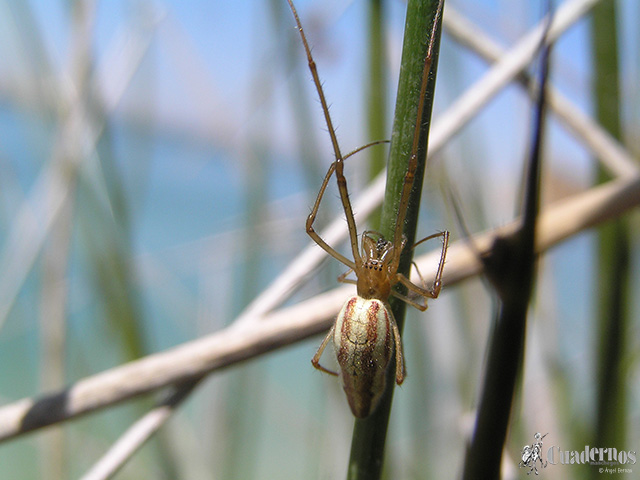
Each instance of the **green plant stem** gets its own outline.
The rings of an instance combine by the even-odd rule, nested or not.
[[[624,366],[627,347],[625,339],[630,320],[628,309],[631,277],[629,265],[631,256],[629,227],[625,219],[618,219],[600,228],[598,234],[596,289],[597,293],[597,309],[596,406],[595,445],[624,445],[626,438],[627,410],[626,405],[625,371]],[[594,8],[592,26],[594,69],[594,99],[597,118],[613,137],[621,140],[620,102],[616,10],[616,2],[602,2]],[[598,173],[598,182],[608,181],[609,177],[601,168]]]
[[[438,7],[438,0],[410,0],[408,5],[402,59],[388,167],[386,190],[382,213],[381,231],[386,238],[393,238],[399,201],[413,142],[420,101],[419,96],[431,26]],[[385,442],[393,391],[395,366],[391,364],[388,371],[387,388],[378,409],[369,417],[355,421],[348,475],[348,479],[360,479],[375,480],[381,476]],[[428,134],[434,95],[440,32],[438,25],[432,63],[423,108],[417,155],[418,165],[404,228],[408,246],[414,244],[423,177],[425,169]],[[392,311],[401,331],[404,321],[404,303],[391,300]],[[399,271],[407,275],[411,264],[412,250],[407,248],[402,256]]]
[[[368,55],[367,94],[367,120],[368,138],[372,140],[380,140],[385,138],[388,134],[385,120],[387,111],[386,104],[387,84],[385,72],[386,58],[384,27],[384,0],[368,0],[368,33],[367,37]],[[376,148],[368,151],[369,159],[369,180],[373,180],[383,169],[385,165],[385,150]],[[369,223],[373,229],[380,230],[381,209],[377,208],[369,217]]]

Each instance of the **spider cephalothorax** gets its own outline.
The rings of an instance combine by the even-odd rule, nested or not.
[[[362,264],[360,273],[356,268],[357,286],[357,292],[359,296],[369,299],[374,298],[380,299],[389,297],[391,289],[395,281],[394,274],[391,270],[394,257],[394,247],[392,243],[387,241],[381,234],[371,231],[365,231],[362,237]],[[373,236],[378,236],[377,241]]]

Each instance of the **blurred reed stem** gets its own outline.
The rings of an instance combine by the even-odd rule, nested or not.
[[[465,456],[463,480],[500,479],[502,455],[510,420],[518,379],[521,375],[524,356],[527,313],[535,279],[535,248],[536,225],[539,209],[541,167],[542,161],[541,155],[545,110],[545,89],[548,76],[549,46],[542,49],[540,89],[537,99],[530,154],[525,178],[522,223],[516,234],[509,238],[497,237],[492,248],[482,259],[487,276],[495,289],[499,300],[499,310],[489,341],[486,367],[473,435]]]
[[[437,25],[433,59],[424,101],[420,102],[419,93],[421,88],[426,54],[429,42],[429,36],[438,7],[438,0],[411,0],[408,4],[403,45],[402,59],[388,167],[386,189],[381,218],[381,231],[385,238],[393,238],[399,203],[414,136],[419,105],[423,104],[417,154],[418,166],[404,226],[408,246],[414,244],[422,186],[426,163],[427,143],[434,95],[441,25]],[[374,480],[381,477],[384,449],[395,380],[395,367],[392,361],[387,372],[387,388],[377,409],[371,416],[355,421],[349,465],[348,478],[353,480],[360,479]],[[393,314],[401,332],[404,321],[405,303],[390,299]],[[412,249],[406,248],[402,256],[399,272],[408,274],[411,266]]]
[[[66,146],[59,150],[54,149],[49,161],[64,180],[68,193],[51,228],[42,256],[41,317],[41,391],[50,391],[64,386],[67,380],[66,355],[66,341],[68,310],[69,278],[69,266],[73,236],[76,188],[82,145],[87,129],[78,122],[78,117],[86,115],[91,95],[91,73],[93,65],[91,35],[95,11],[93,1],[70,4],[70,12],[72,32],[70,48],[71,52],[70,76],[73,81],[77,94],[74,100],[76,104],[60,112],[57,125]],[[69,477],[70,461],[68,443],[64,429],[55,429],[42,437],[42,450],[41,476],[44,480]]]
[[[239,267],[232,284],[239,286],[234,293],[232,319],[260,292],[260,276],[265,267],[264,245],[269,243],[268,230],[264,228],[268,212],[269,196],[269,181],[273,169],[271,141],[273,137],[272,119],[273,109],[270,103],[274,95],[276,68],[265,68],[260,59],[265,57],[264,50],[268,47],[270,55],[265,56],[271,61],[278,57],[273,52],[287,51],[293,55],[280,33],[290,30],[284,27],[285,5],[279,0],[270,0],[269,7],[271,32],[268,37],[274,39],[274,43],[266,47],[261,28],[256,24],[252,41],[253,65],[250,94],[250,122],[247,147],[243,150],[246,166],[244,174],[244,224],[241,230],[243,234],[239,241],[238,261]],[[246,455],[246,453],[259,451],[259,437],[264,425],[265,411],[264,402],[250,392],[265,390],[265,365],[243,365],[236,370],[226,389],[224,420],[225,427],[222,478],[256,478],[257,461],[254,455]],[[261,25],[266,20],[261,15],[253,15],[253,21]],[[289,62],[292,55],[288,55],[284,62]],[[211,448],[218,449],[220,445],[214,444]],[[211,411],[211,415],[215,416],[217,412]]]

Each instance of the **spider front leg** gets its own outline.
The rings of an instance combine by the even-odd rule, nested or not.
[[[348,195],[346,179],[343,172],[345,158],[341,153],[334,127],[329,112],[328,106],[317,70],[316,64],[313,59],[309,45],[297,12],[292,0],[287,0],[295,19],[307,59],[308,66],[320,101],[328,132],[330,136],[335,158],[335,162],[331,166],[326,175],[312,211],[307,220],[307,232],[319,246],[332,256],[351,268],[360,263],[361,259],[358,251],[357,238],[357,233],[354,216]],[[336,179],[348,226],[351,246],[354,260],[350,260],[330,246],[314,231],[313,224],[323,195],[329,180],[334,171],[336,175]]]
[[[355,263],[337,251],[323,240],[313,227],[321,201],[330,179],[336,169],[336,162],[333,162],[329,168],[322,184],[311,212],[308,217],[306,223],[306,232],[314,241],[318,245],[326,251],[330,255],[340,261],[351,269],[355,269]]]
[[[354,270],[355,263],[338,252],[323,240],[313,227],[320,204],[331,177],[336,170],[337,163],[341,165],[340,171],[342,172],[342,167],[344,160],[361,151],[372,146],[388,143],[386,140],[371,142],[358,148],[345,155],[341,160],[337,160],[331,164],[325,176],[312,210],[307,219],[306,226],[307,234],[322,248],[332,256],[350,268],[348,272],[340,276],[338,281],[342,282],[350,272]],[[354,236],[350,232],[355,231],[355,238],[357,243],[357,232],[346,189],[346,181],[342,174],[343,182],[343,187],[340,186],[341,182],[338,179],[341,197],[347,219],[352,218],[352,222],[348,222],[349,231],[353,249]],[[354,254],[356,261],[360,258]],[[356,283],[351,281],[347,281],[343,283]],[[344,199],[346,196],[346,204]]]

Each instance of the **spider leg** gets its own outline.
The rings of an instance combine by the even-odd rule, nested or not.
[[[448,242],[449,232],[447,231],[441,231],[443,232],[438,232],[423,238],[417,242],[412,246],[412,249],[414,249],[419,245],[427,241],[435,238],[442,237],[444,242],[446,241],[448,246]]]
[[[335,170],[336,163],[334,162],[329,168],[326,174],[313,207],[311,212],[308,217],[306,223],[306,232],[314,241],[330,255],[351,269],[355,269],[355,263],[337,251],[323,240],[313,227],[321,201],[330,179]]]
[[[380,232],[375,230],[367,230],[363,232],[363,236],[368,236],[375,235],[380,238],[384,239],[384,235]]]
[[[351,267],[349,270],[339,276],[338,275],[337,281],[341,283],[353,284],[357,284],[357,280],[347,278],[349,274],[350,274],[354,271]]]
[[[416,302],[409,297],[405,295],[399,293],[392,289],[391,294],[391,295],[395,297],[417,309],[421,311],[426,311],[428,307],[425,301],[425,304],[421,304]]]
[[[424,112],[424,107],[427,85],[428,81],[423,81],[421,85],[417,113],[412,146],[407,169],[404,180],[397,212],[398,212],[396,222],[393,240],[393,244],[397,246],[401,245],[405,219],[418,165],[418,147],[420,140],[420,130],[422,126],[422,119]],[[435,33],[442,14],[443,6],[444,1],[440,0],[437,12],[433,22],[430,38],[425,59],[422,78],[427,79],[430,72],[434,55],[434,43]],[[397,271],[400,262],[400,258],[403,248],[398,248],[394,251],[394,255],[391,264],[392,271]]]
[[[393,333],[395,345],[396,369],[396,381],[397,385],[401,385],[403,382],[406,374],[404,364],[404,360],[402,348],[402,343],[400,333],[397,325],[394,318],[392,316],[391,321],[391,326]]]
[[[390,141],[388,140],[377,140],[379,141],[374,141],[357,148],[354,150],[345,155],[344,154],[343,160],[345,160],[355,154],[372,146],[373,146],[386,143],[390,143]]]
[[[321,356],[332,337],[334,333],[335,329],[335,323],[330,329],[328,333],[319,347],[316,353],[313,357],[311,361],[312,365],[317,369],[334,376],[338,376],[338,373],[327,369],[319,363]]]
[[[287,0],[295,19],[302,41],[307,58],[308,64],[319,98],[334,151],[335,161],[330,168],[327,174],[312,213],[307,220],[307,233],[328,253],[352,268],[361,263],[361,258],[358,251],[357,230],[351,204],[348,196],[347,183],[344,174],[344,158],[341,153],[334,127],[329,112],[328,106],[313,57],[296,9],[291,0]],[[354,258],[353,262],[348,260],[323,241],[315,232],[312,227],[322,195],[332,171],[335,171],[339,191],[348,226],[351,246]]]
[[[358,246],[358,238],[357,229],[353,212],[348,193],[346,177],[344,175],[344,163],[341,158],[337,158],[335,162],[335,168],[336,178],[341,199],[348,227],[352,252],[354,259],[354,270],[356,265],[361,265],[362,262]]]
[[[404,178],[396,222],[393,240],[393,245],[402,245],[403,231],[411,190],[415,179],[415,175],[417,168],[417,157],[416,153],[412,153],[408,165],[407,171]],[[390,265],[392,271],[397,271],[400,262],[400,258],[403,248],[396,248],[393,253],[393,258]]]
[[[441,281],[438,279],[434,280],[434,282],[430,288],[424,288],[417,285],[412,282],[407,277],[402,274],[398,273],[396,276],[397,280],[405,286],[412,292],[425,298],[429,298],[434,299],[438,297],[441,289]]]
[[[443,238],[441,254],[433,285],[429,288],[420,287],[412,282],[405,276],[397,272],[396,276],[397,280],[405,286],[411,291],[425,298],[437,298],[441,290],[442,282],[441,282],[449,241],[449,231],[444,231],[426,237],[415,244],[414,247],[427,240],[439,237]],[[419,274],[420,278],[423,277]]]
[[[414,268],[420,280],[420,285],[422,285],[423,287],[427,284],[426,283],[423,278],[418,266],[415,261],[412,261],[412,265]]]

